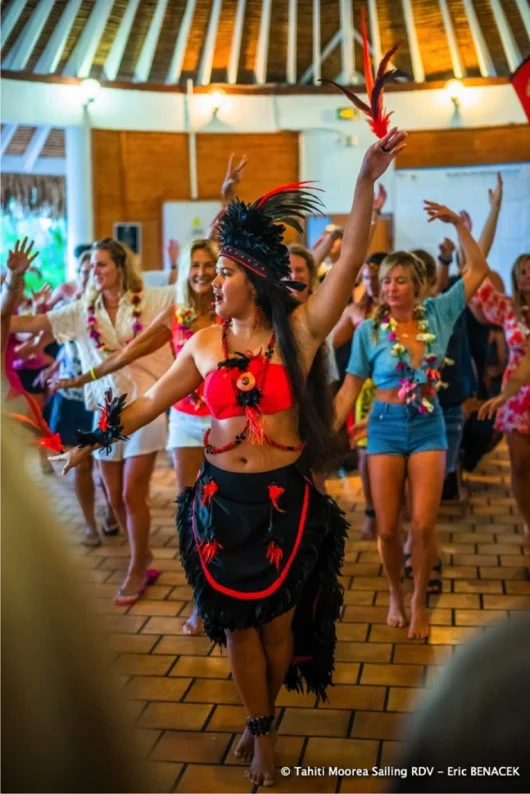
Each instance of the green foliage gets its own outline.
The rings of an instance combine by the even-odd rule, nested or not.
[[[45,281],[50,283],[53,288],[65,281],[66,271],[66,240],[67,234],[66,219],[54,219],[29,215],[24,215],[20,212],[11,211],[7,213],[1,212],[1,247],[0,264],[4,271],[9,251],[14,247],[16,239],[22,239],[27,236],[29,240],[34,240],[34,250],[39,251],[39,255],[34,264],[40,272],[41,277],[34,273],[29,273],[26,277],[26,285],[28,289],[35,290],[39,289]]]

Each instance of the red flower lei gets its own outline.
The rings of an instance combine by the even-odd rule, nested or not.
[[[111,349],[106,347],[102,339],[101,333],[99,330],[96,312],[96,303],[99,293],[94,292],[90,298],[88,306],[88,324],[90,329],[89,335],[98,350],[102,350],[106,353],[110,353],[115,352]],[[142,309],[142,289],[136,289],[131,296],[131,303],[133,307],[132,316],[133,316],[132,331],[132,335],[126,339],[125,345],[128,345],[143,329],[143,325],[141,321]]]

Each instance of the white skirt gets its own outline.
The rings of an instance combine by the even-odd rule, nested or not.
[[[169,429],[168,440],[166,449],[171,450],[179,448],[202,447],[205,432],[210,428],[211,422],[211,417],[185,413],[172,407],[169,416]]]

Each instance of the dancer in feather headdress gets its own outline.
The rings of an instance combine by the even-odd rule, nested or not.
[[[126,435],[145,424],[204,382],[204,397],[212,414],[212,428],[205,438],[205,461],[196,483],[179,498],[178,524],[181,558],[208,636],[215,642],[227,645],[233,676],[250,718],[235,755],[252,763],[246,775],[253,785],[273,785],[275,767],[273,728],[276,698],[282,683],[325,698],[334,667],[335,627],[343,599],[338,579],[344,549],[346,522],[336,503],[316,490],[310,470],[322,470],[330,453],[332,410],[325,387],[321,346],[342,313],[364,259],[369,237],[374,185],[399,150],[405,136],[395,130],[367,151],[357,183],[353,207],[346,224],[341,257],[318,291],[302,304],[294,300],[290,290],[305,286],[289,280],[289,256],[283,238],[285,224],[300,230],[300,220],[309,212],[319,211],[321,204],[307,183],[286,185],[250,204],[235,199],[228,207],[219,224],[221,250],[213,285],[217,312],[223,325],[200,330],[187,342],[172,368],[147,394],[126,407],[118,421]],[[87,448],[69,455],[66,470],[85,456]]]
[[[384,86],[400,75],[400,71],[396,69],[387,70],[391,60],[400,46],[402,42],[397,43],[383,56],[374,79],[366,29],[365,11],[363,7],[361,11],[361,26],[363,45],[363,53],[365,86],[369,104],[365,103],[355,94],[346,88],[330,80],[322,81],[330,83],[343,93],[352,103],[368,117],[368,122],[375,135],[380,139],[388,135],[391,112],[385,112],[383,105]]]

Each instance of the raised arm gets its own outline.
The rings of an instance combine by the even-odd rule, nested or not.
[[[121,369],[139,359],[155,352],[171,340],[171,324],[174,311],[174,307],[168,307],[155,318],[144,331],[139,334],[135,339],[122,350],[113,354],[106,359],[101,364],[77,377],[59,380],[52,383],[54,391],[61,389],[80,388],[92,380],[98,380]]]
[[[389,134],[369,148],[365,155],[356,184],[352,208],[345,225],[340,257],[326,277],[322,285],[314,295],[296,311],[305,313],[307,328],[315,340],[322,341],[326,338],[338,321],[352,292],[357,276],[366,256],[370,234],[375,182],[386,170],[399,151],[403,148],[406,134],[394,128]]]
[[[479,238],[478,244],[485,257],[487,257],[492,246],[495,235],[503,197],[503,181],[500,171],[497,174],[497,183],[495,189],[488,189],[488,194],[490,205],[490,211],[487,218]]]
[[[335,417],[334,422],[334,429],[339,430],[344,423],[350,411],[353,407],[362,390],[364,379],[354,375],[347,373],[341,387],[334,400]]]
[[[442,205],[425,200],[425,209],[429,217],[429,222],[438,219],[455,226],[460,244],[465,254],[466,266],[463,274],[466,302],[469,302],[489,272],[489,268],[485,258],[477,243],[471,234],[461,216]]]
[[[1,302],[1,352],[4,353],[7,346],[9,333],[12,328],[12,315],[16,308],[20,295],[24,288],[24,275],[38,255],[38,251],[31,255],[33,241],[27,246],[27,237],[21,242],[17,240],[13,250],[9,251],[7,263],[8,272],[4,281]]]
[[[197,389],[200,385],[203,379],[195,363],[195,355],[198,344],[198,337],[205,332],[199,330],[185,345],[173,365],[165,374],[146,394],[134,401],[124,409],[120,419],[122,427],[121,433],[128,437],[132,433],[140,428],[145,426],[164,413],[175,403],[179,401]],[[78,465],[95,449],[102,445],[97,445],[73,449],[66,454],[57,457],[66,461],[63,474],[67,473],[69,469]]]
[[[437,279],[436,284],[436,294],[441,294],[449,287],[449,271],[452,261],[454,252],[456,247],[452,240],[446,237],[439,246],[438,264],[436,274]]]

